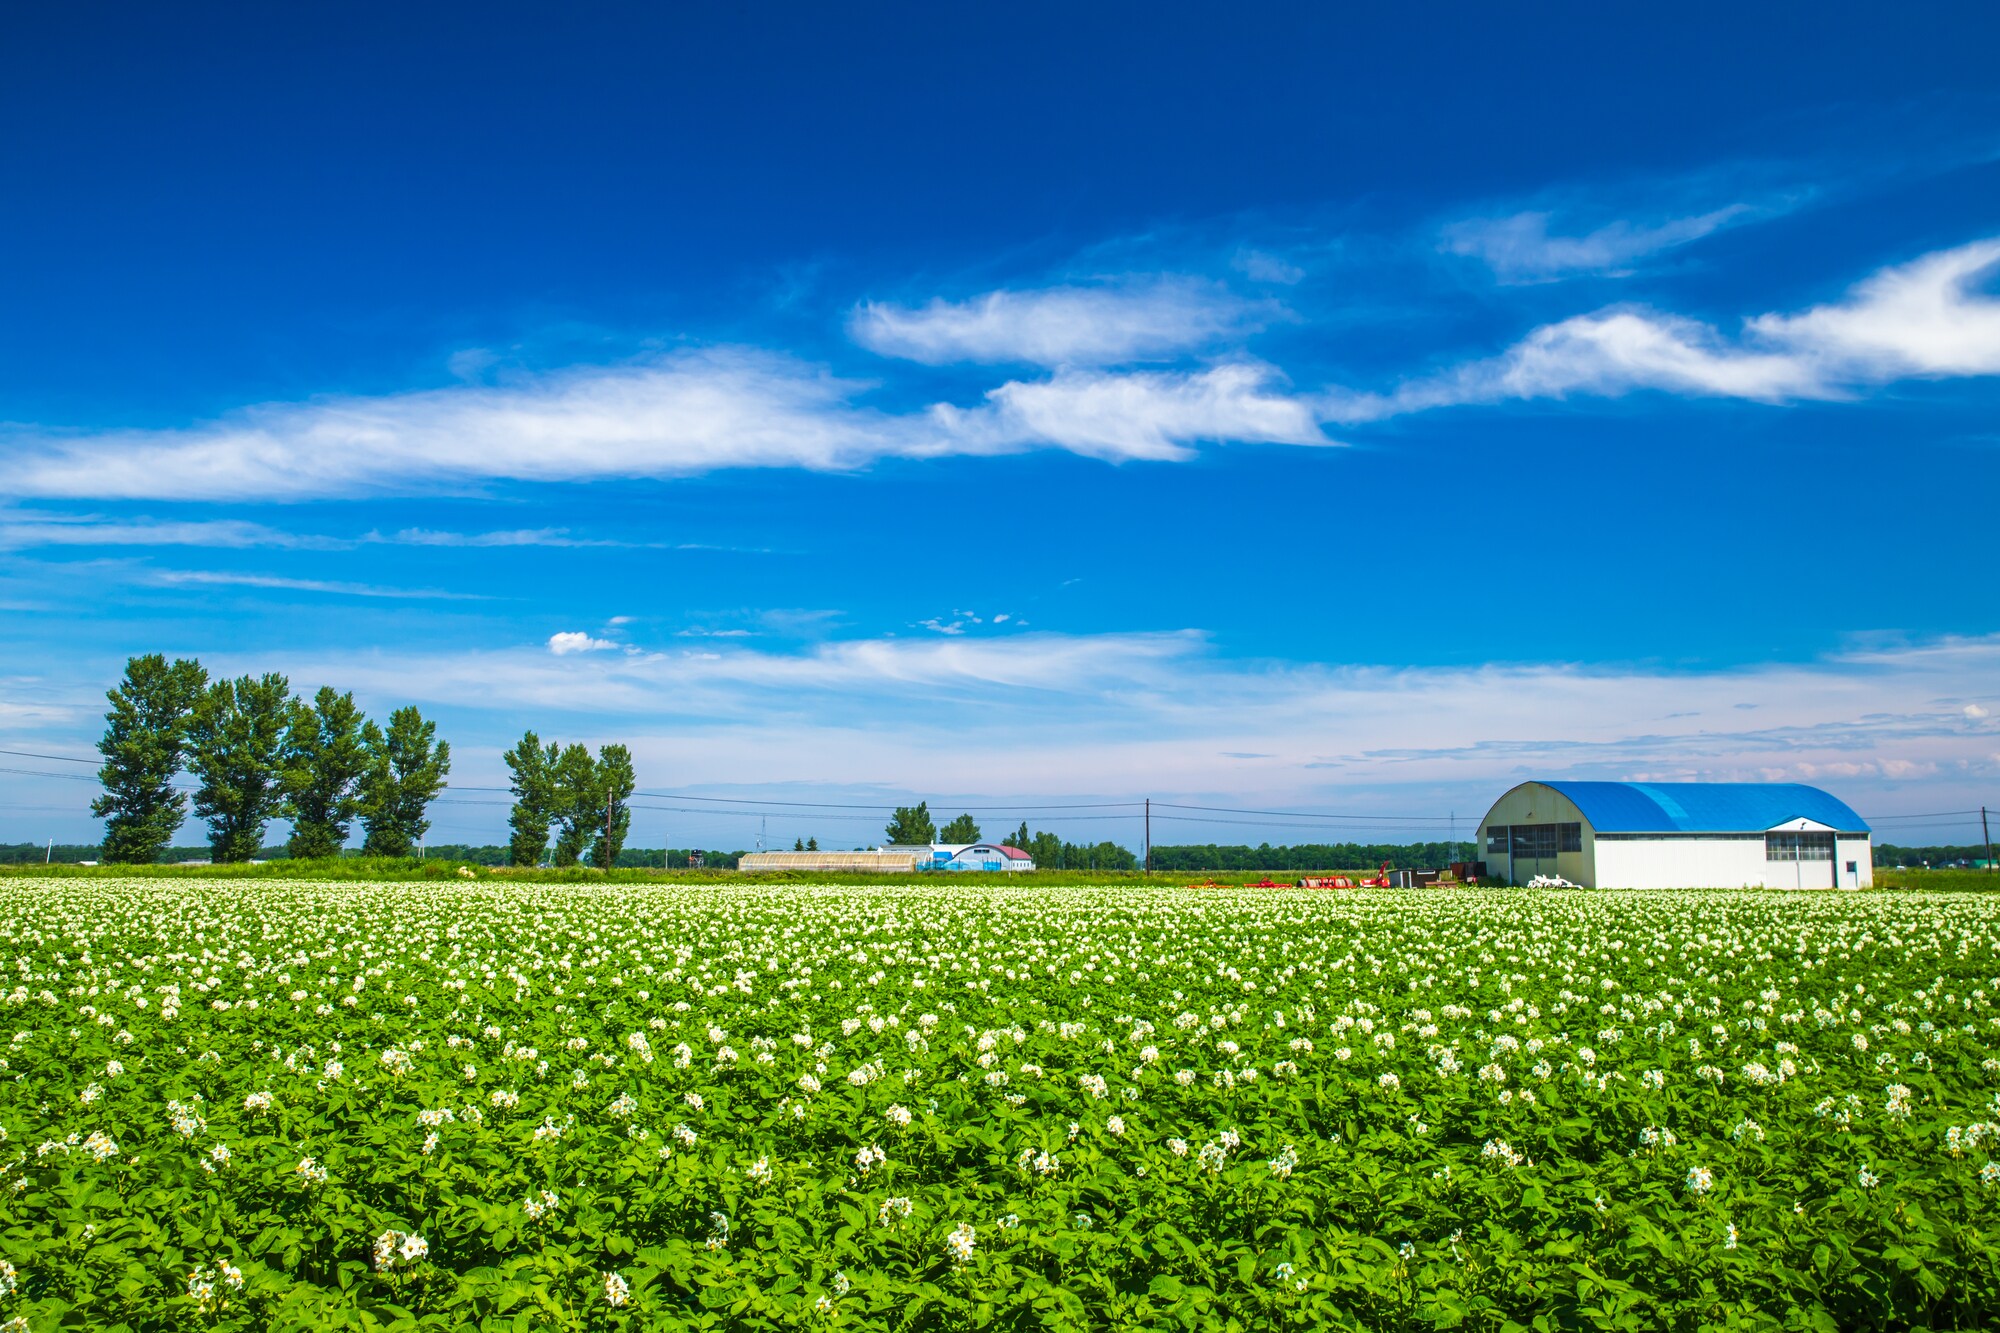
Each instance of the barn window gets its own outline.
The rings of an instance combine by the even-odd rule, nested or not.
[[[1834,837],[1832,833],[1799,831],[1772,831],[1765,835],[1767,862],[1833,861],[1834,857]]]
[[[1515,859],[1553,859],[1557,854],[1558,843],[1557,826],[1552,824],[1511,825],[1512,854]]]
[[[1582,852],[1581,824],[1577,822],[1557,824],[1560,852]]]
[[[1487,835],[1486,851],[1488,855],[1497,856],[1506,854],[1508,849],[1508,826],[1489,826],[1486,831]]]

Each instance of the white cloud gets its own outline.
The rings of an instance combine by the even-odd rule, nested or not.
[[[1750,336],[1787,348],[1819,367],[1828,380],[1881,382],[1896,378],[2000,374],[2000,301],[1975,289],[1990,281],[2000,260],[2000,236],[1925,255],[1913,262],[1884,269],[1857,286],[1847,301],[1813,308],[1798,315],[1765,315],[1749,322]]]
[[[557,656],[617,649],[619,645],[609,640],[595,638],[585,632],[571,631],[552,634],[547,641],[548,651]]]
[[[1672,218],[1649,224],[1618,220],[1579,235],[1550,234],[1551,212],[1525,211],[1506,216],[1469,218],[1449,224],[1442,231],[1442,248],[1448,252],[1477,258],[1488,264],[1503,281],[1543,281],[1583,273],[1614,274],[1624,271],[1635,260],[1699,239],[1758,212],[1747,204],[1737,203],[1696,215]]]
[[[1045,792],[1055,790],[1252,795],[1211,769],[1217,751],[1264,755],[1255,778],[1270,799],[1326,804],[1344,790],[1365,797],[1414,788],[1488,798],[1525,775],[1730,779],[1842,772],[1835,792],[1857,802],[1933,765],[1932,783],[1991,783],[1995,721],[1967,719],[1967,698],[1990,702],[2000,671],[2000,635],[1702,672],[1549,662],[1471,667],[1324,666],[1222,658],[1199,633],[1069,635],[1033,632],[988,638],[964,636],[833,641],[797,651],[758,651],[727,640],[701,652],[575,654],[496,650],[399,656],[372,652],[285,666],[295,678],[337,680],[368,693],[492,717],[490,724],[465,720],[458,733],[504,747],[523,715],[575,715],[599,729],[658,737],[651,752],[690,781],[882,782],[917,790]]]
[[[1213,283],[1171,276],[1143,283],[1089,287],[1069,286],[1025,291],[997,290],[963,302],[936,300],[916,309],[885,303],[864,303],[850,317],[850,332],[856,341],[875,352],[928,364],[1024,362],[1044,366],[1105,365],[1170,357],[1254,328],[1254,308]]]
[[[570,481],[597,478],[682,475],[724,467],[787,466],[840,469],[913,448],[923,427],[853,406],[850,399],[860,387],[788,358],[744,350],[713,350],[626,366],[574,368],[502,386],[461,386],[373,398],[335,397],[247,408],[219,421],[185,430],[116,432],[72,439],[31,441],[14,463],[14,483],[27,494],[204,499],[225,498],[304,499],[379,491],[414,492],[472,486],[484,480]]]
[[[1302,281],[1307,275],[1306,269],[1270,252],[1247,248],[1238,251],[1232,261],[1232,266],[1254,282],[1291,285]]]
[[[0,510],[0,549],[22,549],[34,547],[175,546],[244,549],[261,547],[326,549],[350,544],[338,540],[283,532],[261,524],[238,520],[169,521],[146,519],[120,519],[29,510]]]
[[[1090,792],[1272,809],[1363,809],[1403,815],[1457,811],[1462,830],[1499,791],[1526,777],[1817,781],[1868,813],[1972,808],[2000,774],[2000,720],[1969,717],[1966,704],[2000,705],[2000,635],[1694,673],[1610,664],[1530,663],[1459,667],[1300,664],[1225,658],[1200,633],[1035,634],[847,640],[784,652],[718,639],[690,652],[549,651],[550,644],[501,649],[202,654],[216,674],[273,669],[354,689],[371,712],[414,701],[452,740],[461,783],[500,779],[499,755],[529,718],[545,731],[632,743],[646,784],[876,785],[914,793],[1006,793],[1024,798]],[[60,676],[0,678],[0,721],[14,708],[46,711],[35,748],[89,750],[102,700],[84,681],[116,678],[116,659],[62,665]],[[1193,826],[1165,822],[1155,839],[1179,841]],[[1217,770],[1217,753],[1265,756]],[[1275,828],[1249,838],[1300,839],[1303,830]],[[1242,838],[1246,829],[1216,827],[1209,837]]]
[[[629,547],[632,543],[603,539],[587,539],[573,536],[565,528],[537,528],[468,533],[411,528],[401,530],[390,536],[370,534],[368,541],[421,546],[483,548],[528,547]]]
[[[1058,446],[1075,453],[1112,461],[1178,461],[1192,456],[1194,444],[1207,440],[1328,446],[1311,407],[1302,399],[1276,389],[1277,372],[1261,363],[1235,362],[1196,372],[1110,373],[1080,370],[1062,370],[1046,381],[1011,382],[989,392],[987,405],[969,410],[942,405],[932,410],[943,432],[969,451],[1011,449],[1026,441]]]
[[[686,353],[632,366],[574,368],[500,387],[462,386],[374,398],[336,398],[258,406],[192,429],[13,439],[10,482],[20,494],[202,500],[288,500],[474,490],[491,481],[560,481],[679,476],[736,467],[858,468],[878,458],[1000,454],[1053,446],[1107,460],[1184,458],[1197,440],[1325,444],[1305,403],[1276,391],[1271,368],[1237,363],[1204,371],[1121,375],[1097,371],[1065,371],[1044,382],[1009,382],[971,410],[946,405],[898,416],[854,404],[864,386],[788,358],[738,348]],[[585,544],[550,530],[458,536],[411,529],[394,539],[441,545]]]
[[[412,589],[369,584],[221,571],[160,570],[150,574],[151,580],[165,585],[234,586],[382,599],[411,600],[489,600],[485,595],[430,589]]]
[[[1697,321],[1635,309],[1611,309],[1538,328],[1505,353],[1384,394],[1328,394],[1320,404],[1330,419],[1353,422],[1448,405],[1585,394],[1613,396],[1642,389],[1770,402],[1844,397],[1862,388],[1901,378],[2000,374],[2000,302],[1977,289],[2000,262],[2000,238],[1993,237],[1881,270],[1852,289],[1846,299],[1791,315],[1767,314],[1746,321],[1742,336],[1732,339]]]

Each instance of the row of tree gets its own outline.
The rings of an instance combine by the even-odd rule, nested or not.
[[[1968,866],[1987,861],[1993,854],[1991,848],[1984,844],[1965,846],[1941,846],[1905,847],[1886,843],[1877,845],[1874,851],[1875,864],[1879,866]]]
[[[895,845],[966,844],[980,842],[982,836],[978,824],[969,813],[963,813],[946,824],[941,830],[937,828],[925,801],[913,807],[897,807],[885,831],[885,840]]]
[[[584,860],[604,870],[617,866],[630,824],[630,799],[637,784],[628,748],[617,744],[601,746],[595,757],[584,744],[543,743],[532,729],[503,757],[509,769],[515,802],[510,815],[509,863],[530,866],[541,864],[546,855],[555,867],[573,866]],[[556,835],[552,853],[550,849],[551,831]]]
[[[1292,846],[1198,845],[1152,847],[1152,868],[1156,871],[1254,871],[1371,869],[1386,861],[1394,869],[1440,868],[1472,858],[1472,843],[1442,841],[1407,844],[1312,844]]]
[[[200,661],[153,654],[129,659],[122,683],[108,692],[107,730],[97,746],[105,761],[98,775],[106,791],[93,802],[92,814],[107,820],[101,861],[149,865],[160,857],[185,819],[191,799],[177,780],[184,769],[194,780],[191,808],[208,826],[212,861],[245,862],[260,854],[268,821],[283,817],[293,824],[287,852],[300,860],[338,855],[358,818],[367,855],[406,856],[414,851],[429,828],[427,805],[446,785],[451,751],[414,706],[394,710],[386,730],[365,717],[350,694],[322,686],[310,702],[292,695],[287,678],[277,673],[211,681]]]

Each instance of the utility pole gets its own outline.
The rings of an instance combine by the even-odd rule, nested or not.
[[[1986,850],[1986,857],[1989,871],[2000,871],[2000,865],[1995,865],[1993,850],[1988,821],[1988,813],[1986,807],[1981,806],[1982,835]]]
[[[45,864],[49,864],[52,859],[52,838],[51,836],[45,849]]]
[[[1150,850],[1150,797],[1145,799],[1145,822],[1144,845],[1145,852],[1144,873],[1149,876],[1151,871]]]

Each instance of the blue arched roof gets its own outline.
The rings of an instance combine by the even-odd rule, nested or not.
[[[1538,780],[1573,802],[1597,832],[1749,832],[1766,830],[1794,819],[1808,819],[1843,832],[1868,833],[1870,828],[1850,807],[1824,791],[1804,784],[1571,782]]]

